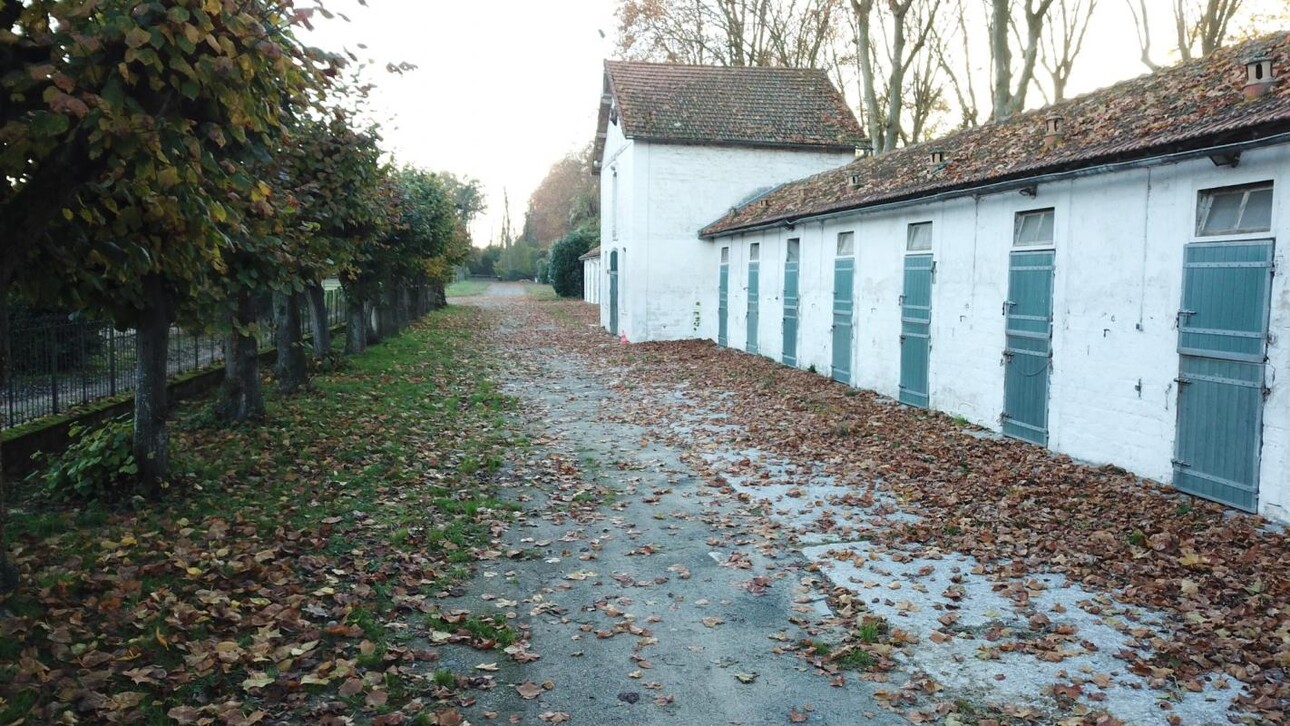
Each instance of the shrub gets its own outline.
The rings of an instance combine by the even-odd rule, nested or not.
[[[563,297],[581,297],[583,293],[583,262],[578,259],[595,245],[598,235],[594,227],[578,228],[554,244],[551,251],[550,270],[551,283],[557,294]]]
[[[133,426],[130,416],[122,416],[91,428],[78,425],[70,427],[71,444],[61,456],[48,457],[49,463],[40,474],[47,490],[54,498],[66,501],[111,501],[123,499],[132,494],[137,480],[138,468],[131,449]]]

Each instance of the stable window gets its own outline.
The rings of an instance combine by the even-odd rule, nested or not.
[[[728,264],[729,260],[729,247],[722,247],[721,250],[720,260],[721,264]]]
[[[924,222],[922,223],[914,223],[908,225],[907,243],[907,251],[927,251],[931,249],[932,245],[932,222]]]
[[[1197,236],[1207,236],[1265,232],[1271,230],[1272,192],[1272,182],[1251,185],[1200,190],[1197,211]]]
[[[619,185],[618,174],[616,168],[611,168],[611,192],[610,217],[611,235],[612,239],[618,239],[618,214],[619,192]]]
[[[1022,247],[1031,246],[1048,246],[1054,244],[1054,209],[1047,209],[1019,212],[1015,215],[1014,232],[1014,246]]]
[[[759,255],[760,243],[751,243],[749,253],[749,262],[759,262]]]
[[[800,262],[800,238],[791,238],[787,240],[786,262]]]
[[[837,257],[850,257],[854,256],[854,232],[848,231],[839,233],[837,239]]]

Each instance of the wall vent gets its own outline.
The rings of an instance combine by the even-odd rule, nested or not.
[[[943,165],[947,163],[947,153],[943,150],[937,149],[930,152],[930,160],[933,165]]]
[[[850,188],[855,189],[860,188],[862,180],[862,176],[859,172],[854,172],[849,175],[849,184]]]

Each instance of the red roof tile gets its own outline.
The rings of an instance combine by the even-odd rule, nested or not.
[[[812,69],[702,66],[633,62],[606,61],[606,95],[602,100],[596,158],[600,157],[608,115],[609,95],[616,101],[622,129],[626,137],[656,142],[852,150],[864,137],[853,113],[823,71]]]
[[[782,221],[912,199],[951,191],[1171,152],[1206,148],[1215,144],[1253,139],[1290,131],[1290,33],[1278,33],[1217,51],[1207,58],[1169,68],[1000,122],[984,125],[850,164],[781,186],[766,195],[733,211],[699,231],[706,237]],[[1253,100],[1245,100],[1246,61],[1262,54],[1273,59],[1274,73],[1281,74],[1270,92]],[[1045,118],[1060,114],[1065,134],[1062,144],[1045,150]],[[929,161],[932,150],[944,150],[948,164],[936,165]],[[851,186],[851,175],[858,175],[859,185]]]

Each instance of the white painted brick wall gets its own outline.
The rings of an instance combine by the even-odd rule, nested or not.
[[[837,232],[855,230],[857,251],[853,384],[896,398],[899,384],[899,305],[907,224],[932,220],[936,274],[933,292],[930,405],[997,431],[1003,403],[1004,302],[1008,291],[1007,271],[1016,211],[1054,207],[1056,226],[1053,355],[1049,410],[1050,448],[1093,463],[1112,463],[1149,478],[1169,482],[1174,451],[1178,364],[1175,316],[1181,301],[1183,246],[1193,240],[1198,190],[1274,179],[1273,233],[1249,236],[1258,239],[1275,238],[1284,246],[1290,230],[1290,146],[1246,152],[1238,168],[1218,168],[1202,160],[1042,185],[1033,200],[1015,192],[929,204],[883,213],[866,214],[716,239],[708,257],[711,305],[715,306],[719,248],[731,247],[729,347],[745,349],[747,250],[751,242],[761,242],[760,353],[779,361],[782,353],[782,266],[788,237],[801,238],[798,366],[830,374],[833,264]],[[1290,295],[1282,247],[1277,250],[1270,325],[1272,335],[1267,372],[1270,391],[1264,410],[1260,511],[1275,519],[1290,520],[1290,393],[1279,379],[1290,371]],[[703,334],[716,339],[715,324]]]

